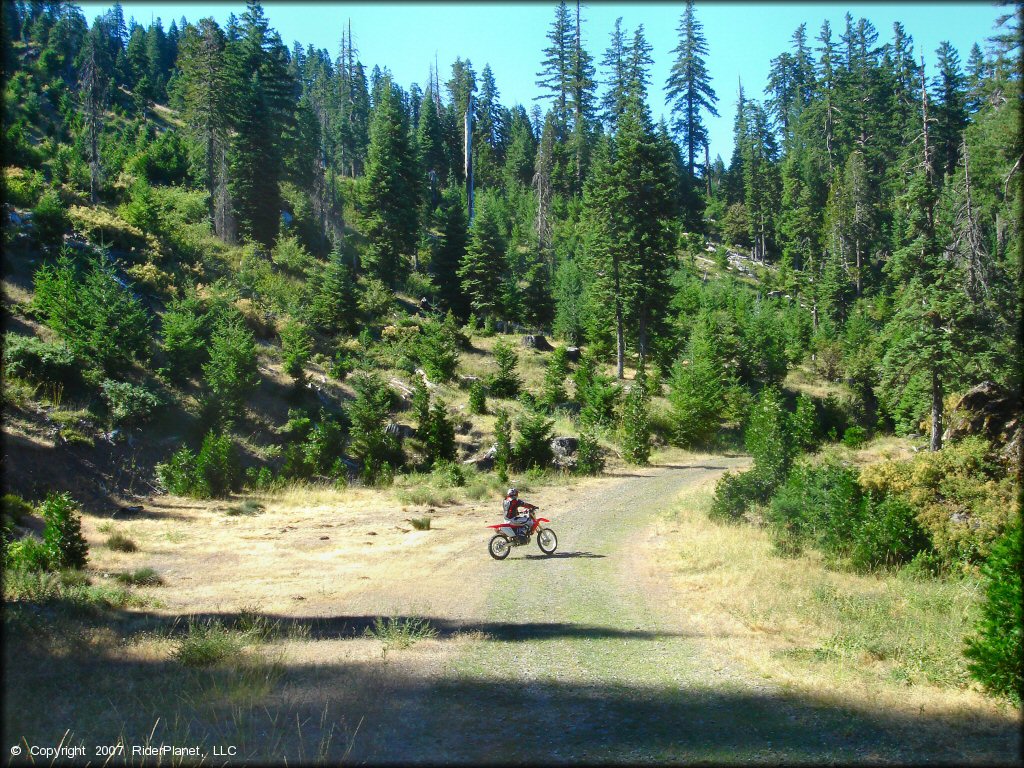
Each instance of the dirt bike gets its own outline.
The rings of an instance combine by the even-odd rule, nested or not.
[[[538,546],[545,555],[552,555],[557,547],[557,537],[552,529],[540,524],[551,522],[545,518],[537,518],[532,509],[529,513],[530,522],[520,525],[515,525],[510,520],[500,524],[487,526],[497,532],[490,540],[488,547],[490,555],[495,559],[500,560],[506,558],[513,547],[521,546],[529,543],[532,537],[536,533]]]

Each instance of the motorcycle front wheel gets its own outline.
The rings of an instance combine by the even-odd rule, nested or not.
[[[507,537],[502,534],[497,534],[491,538],[488,549],[491,556],[497,560],[502,560],[506,558],[510,552],[511,546]]]
[[[538,533],[537,541],[540,549],[545,555],[550,555],[554,553],[557,547],[557,538],[553,530],[549,528],[543,528]]]

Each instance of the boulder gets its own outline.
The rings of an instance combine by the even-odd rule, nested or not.
[[[497,446],[493,445],[482,453],[463,461],[463,465],[472,465],[482,471],[493,469],[497,450]]]
[[[385,430],[387,434],[395,436],[402,440],[416,436],[416,430],[411,426],[392,421],[386,425]]]
[[[580,359],[581,351],[579,347],[575,346],[569,346],[565,348],[566,358],[569,362],[576,362]]]
[[[541,351],[551,351],[553,348],[543,335],[537,334],[530,334],[523,337],[523,346]]]
[[[962,396],[950,411],[946,429],[943,435],[943,440],[954,440],[973,435],[983,436],[999,447],[1011,442],[1020,427],[1019,403],[1006,389],[991,381],[985,381],[974,387]]]
[[[553,455],[553,459],[552,463],[556,468],[568,470],[575,467],[579,442],[577,438],[566,436],[558,436],[553,439],[550,444]]]

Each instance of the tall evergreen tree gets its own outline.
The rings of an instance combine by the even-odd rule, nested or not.
[[[463,292],[469,297],[472,310],[482,317],[494,316],[501,296],[501,287],[506,277],[505,242],[500,230],[500,224],[493,200],[488,196],[481,195],[479,204],[470,228],[470,236],[464,259],[458,270]]]
[[[700,149],[708,140],[707,131],[700,114],[702,109],[714,116],[719,116],[715,106],[718,99],[711,85],[711,80],[705,62],[708,50],[702,24],[696,19],[693,0],[687,0],[685,10],[678,27],[679,43],[672,51],[676,56],[665,87],[673,116],[673,128],[677,131],[686,150],[687,164],[690,175],[694,175],[695,159]]]
[[[366,267],[387,284],[394,286],[408,268],[405,258],[411,255],[416,247],[418,234],[418,213],[421,185],[405,117],[400,109],[399,96],[388,77],[384,75],[378,103],[374,107],[366,169],[366,180],[361,203],[368,243],[365,255]]]

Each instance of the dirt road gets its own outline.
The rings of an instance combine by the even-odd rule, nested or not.
[[[636,470],[608,480],[550,511],[559,539],[558,555],[546,559],[534,544],[514,550],[506,561],[492,561],[484,551],[485,535],[474,535],[413,585],[397,579],[362,593],[368,614],[385,599],[407,615],[428,615],[444,636],[464,630],[485,635],[448,653],[438,646],[438,658],[418,675],[396,674],[382,683],[378,705],[368,714],[351,756],[358,761],[439,762],[567,762],[790,761],[1007,762],[1016,759],[1014,726],[1009,722],[939,722],[894,711],[842,709],[783,689],[746,671],[739,662],[715,654],[707,641],[732,627],[727,617],[712,623],[694,620],[698,607],[672,591],[662,567],[653,561],[653,527],[673,508],[681,491],[713,479],[741,460],[712,457],[704,462]],[[675,531],[684,547],[687,532]],[[405,607],[398,596],[413,595]],[[970,739],[951,738],[950,729]]]

